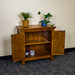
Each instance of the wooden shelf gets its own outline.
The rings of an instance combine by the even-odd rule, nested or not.
[[[49,55],[45,55],[41,56],[43,55],[39,56],[35,55],[37,56],[31,56],[29,55],[30,56],[26,57],[24,61],[36,60],[39,59],[50,58],[51,57],[50,53]]]
[[[25,61],[35,60],[39,59],[50,58],[51,56],[49,51],[48,50],[44,50],[40,52],[35,52],[35,55],[33,56],[30,55],[25,58]]]
[[[37,40],[30,40],[32,41],[28,41],[24,44],[27,45],[32,45],[41,44],[52,43],[50,41],[40,40],[41,41]]]

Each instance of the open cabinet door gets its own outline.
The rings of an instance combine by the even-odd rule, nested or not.
[[[53,38],[52,51],[52,55],[60,55],[64,54],[64,50],[65,40],[65,31],[53,31]]]
[[[25,35],[22,33],[18,34],[11,35],[11,39],[12,49],[12,57],[13,61],[19,61],[24,59],[25,57]]]

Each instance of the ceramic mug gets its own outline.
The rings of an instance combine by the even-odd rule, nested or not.
[[[35,55],[35,51],[34,50],[30,50],[30,55],[33,56]]]

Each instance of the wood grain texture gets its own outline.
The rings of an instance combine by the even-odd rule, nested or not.
[[[56,28],[55,26],[53,27],[52,28],[49,24],[47,27],[43,27],[40,25],[29,25],[29,27],[28,28],[24,28],[21,26],[16,26],[17,29],[20,29],[21,32],[31,32],[44,31],[48,31],[52,30]]]
[[[40,40],[41,41],[37,40],[33,40],[26,42],[25,46],[26,45],[34,45],[41,44],[45,44],[50,43],[50,41]]]
[[[11,38],[12,42],[12,53],[13,61],[17,61],[22,60],[22,65],[25,65],[25,61],[35,60],[39,59],[50,58],[52,61],[53,59],[53,55],[59,55],[64,54],[65,37],[65,31],[55,31],[53,30],[57,27],[53,26],[55,27],[51,27],[49,24],[47,27],[42,27],[39,25],[29,25],[29,26],[28,28],[24,28],[21,26],[17,26],[17,33],[19,34],[11,35],[12,40]],[[26,50],[31,51],[29,50],[33,50],[35,51],[35,55],[33,57],[29,55],[28,56],[28,57],[25,56],[25,52]],[[46,31],[47,31],[48,31],[48,38],[45,38],[49,41],[45,41],[44,39],[44,35],[41,34]],[[40,42],[39,39],[39,34],[41,33],[40,38]]]
[[[53,40],[53,46],[52,55],[60,55],[64,54],[64,50],[65,40],[65,31],[54,31]]]
[[[26,50],[30,50],[28,51],[33,50],[35,51],[35,56],[43,56],[48,54],[49,56],[50,52],[51,48],[50,50],[50,44],[38,44],[36,45],[28,45],[26,46]]]
[[[39,56],[29,56],[23,61],[28,61],[41,59],[50,58],[51,57],[50,54],[49,55]]]
[[[13,61],[19,61],[24,59],[25,57],[25,41],[24,34],[20,33],[20,34],[11,35],[12,48],[12,55]]]

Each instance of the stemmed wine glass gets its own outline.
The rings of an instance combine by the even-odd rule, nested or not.
[[[41,41],[41,31],[37,33],[38,36],[38,40]]]
[[[43,33],[44,39],[42,40],[48,41],[48,34],[49,36],[48,31],[44,31]]]

